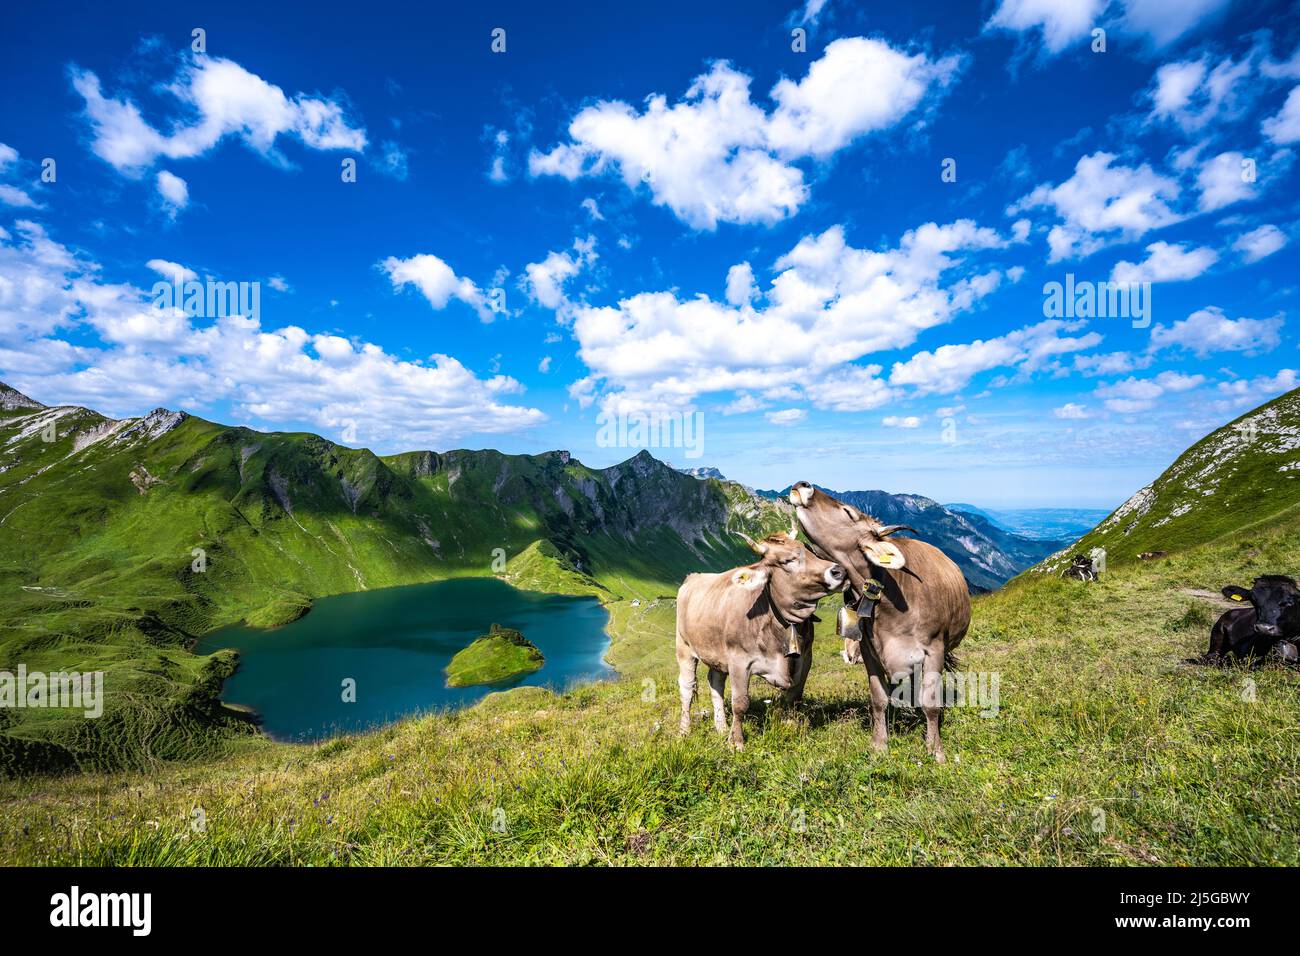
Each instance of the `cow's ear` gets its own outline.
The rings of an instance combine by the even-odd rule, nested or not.
[[[745,567],[736,570],[732,575],[732,584],[747,590],[756,590],[762,588],[768,580],[768,572],[760,567]]]
[[[1222,592],[1225,597],[1234,602],[1243,603],[1247,603],[1251,602],[1251,592],[1247,589],[1233,585],[1222,587]]]
[[[886,569],[899,569],[905,566],[905,559],[902,552],[897,545],[891,542],[868,537],[862,540],[859,545],[863,553],[871,563]]]
[[[844,513],[849,517],[851,521],[856,522],[860,520],[861,516],[852,509],[846,506],[842,506]]]

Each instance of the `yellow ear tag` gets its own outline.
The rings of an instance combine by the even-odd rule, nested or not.
[[[888,552],[881,552],[877,558],[877,562],[882,565],[888,565],[892,563],[892,555]]]
[[[738,580],[744,582],[748,581],[750,577],[750,573],[746,571],[739,573]]]
[[[1239,595],[1235,594],[1231,596],[1231,600],[1240,602],[1244,599]]]

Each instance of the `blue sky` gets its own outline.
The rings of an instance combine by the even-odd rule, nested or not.
[[[120,417],[162,405],[253,428],[307,430],[383,453],[415,448],[494,447],[513,453],[565,448],[589,465],[606,466],[636,452],[602,440],[599,416],[703,416],[699,445],[651,449],[679,466],[710,465],[755,487],[781,487],[803,477],[834,488],[876,488],[988,505],[1116,505],[1203,434],[1296,384],[1300,20],[1285,4],[1216,0],[1051,0],[857,5],[658,3],[653,10],[503,5],[479,11],[221,3],[202,13],[137,3],[125,14],[76,3],[57,19],[30,4],[7,13],[0,53],[0,378],[46,403],[81,403]],[[1046,283],[1151,283],[1149,319],[1045,312]],[[154,283],[179,275],[181,280],[260,283],[257,316],[194,314],[156,307]]]

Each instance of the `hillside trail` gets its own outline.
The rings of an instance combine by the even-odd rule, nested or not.
[[[1181,593],[1204,600],[1224,608],[1240,607],[1240,604],[1231,601],[1224,597],[1219,592],[1195,588],[1178,588],[1177,590]]]

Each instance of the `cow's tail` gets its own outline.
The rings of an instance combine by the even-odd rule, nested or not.
[[[960,669],[962,662],[955,652],[950,650],[945,650],[943,666],[943,671],[956,671]]]

